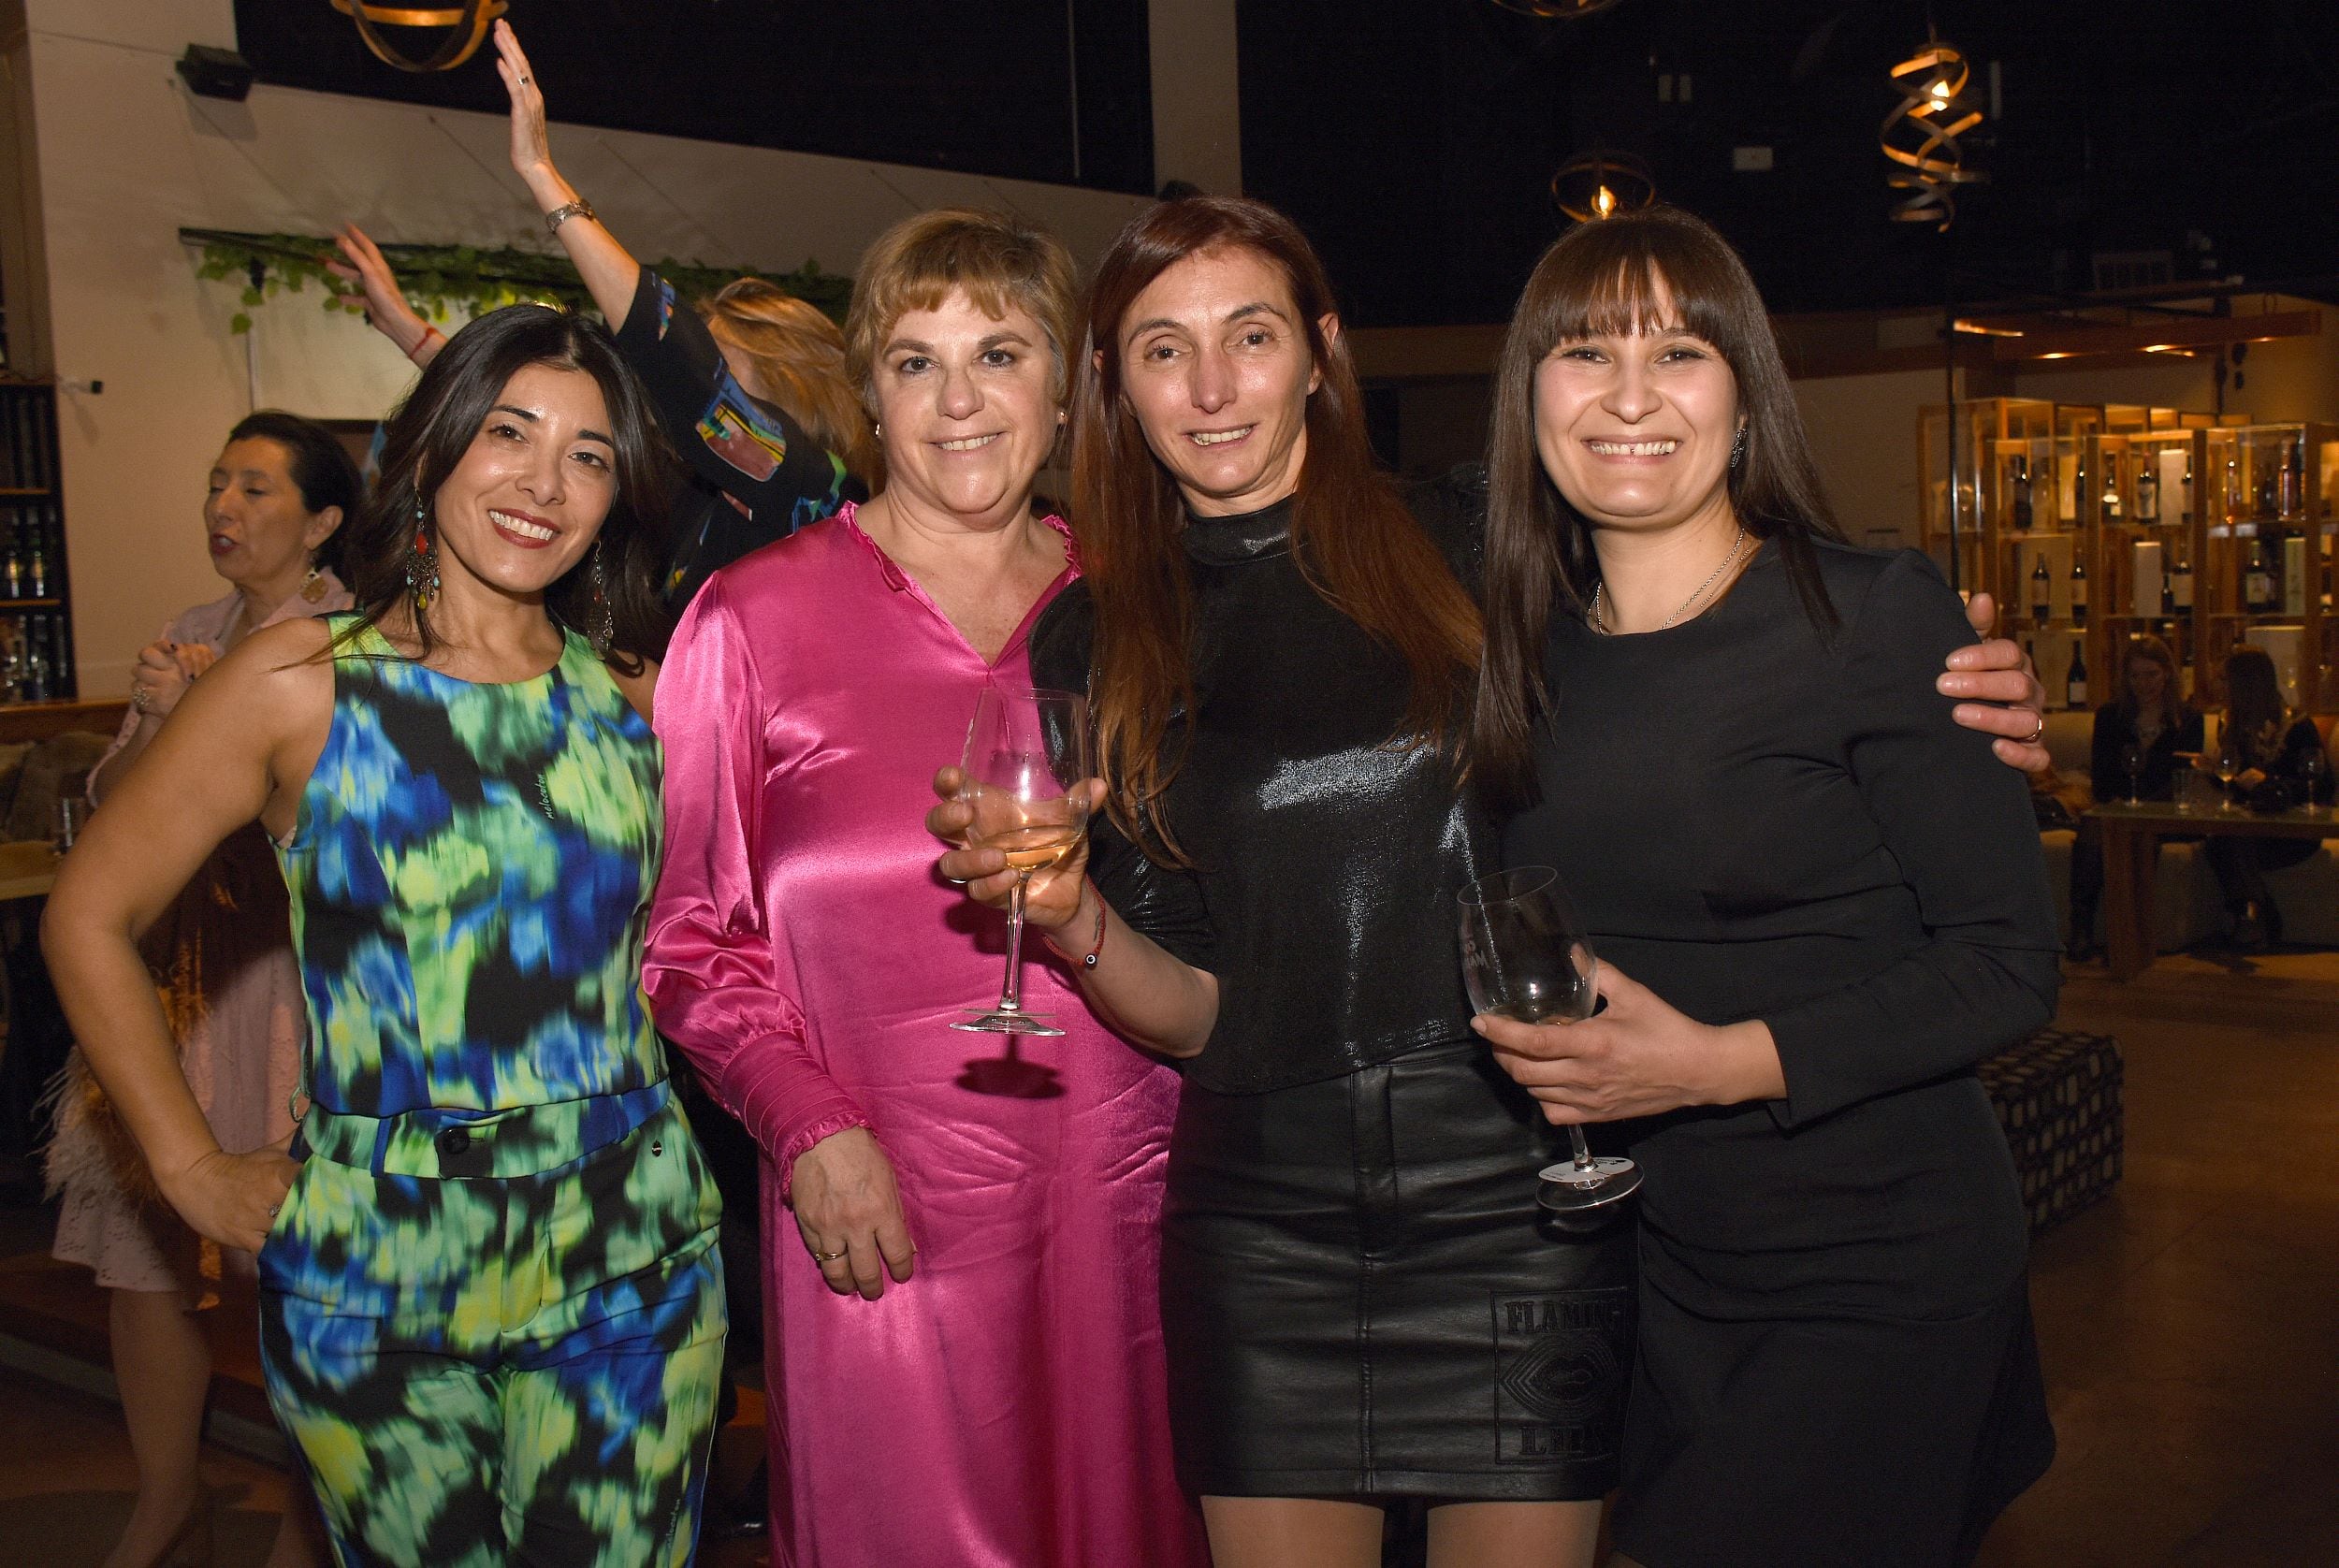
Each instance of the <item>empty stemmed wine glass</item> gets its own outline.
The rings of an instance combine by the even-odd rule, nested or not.
[[[2219,815],[2232,814],[2235,809],[2231,793],[2231,787],[2235,779],[2246,770],[2246,762],[2238,736],[2231,733],[2230,724],[2228,733],[2222,739],[2214,761],[2214,774],[2222,788],[2218,808]]]
[[[2138,743],[2131,742],[2124,746],[2121,754],[2121,763],[2128,780],[2128,803],[2136,806],[2143,804],[2141,791],[2146,758],[2145,748]]]
[[[1581,1021],[1595,1009],[1597,963],[1579,919],[1552,867],[1527,865],[1474,880],[1459,895],[1464,979],[1475,1009],[1527,1023]],[[1619,1213],[1620,1202],[1641,1185],[1641,1172],[1631,1159],[1591,1155],[1581,1126],[1570,1125],[1573,1162],[1547,1167],[1540,1172],[1538,1201],[1562,1229],[1596,1230]]]
[[[1026,890],[1031,874],[1066,857],[1080,841],[1088,819],[1089,736],[1086,700],[1081,693],[993,685],[982,690],[966,740],[958,798],[972,809],[968,846],[1001,849],[1018,878],[1010,893],[1009,934],[1000,998],[989,1009],[965,1009],[974,1016],[951,1027],[975,1032],[1044,1036],[1063,1035],[1043,1014],[1024,1010],[1020,998],[1020,956]]]

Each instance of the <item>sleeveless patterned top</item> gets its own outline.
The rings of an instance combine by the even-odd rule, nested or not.
[[[335,700],[328,740],[303,794],[293,839],[279,847],[311,1022],[307,1077],[314,1101],[328,1111],[380,1117],[428,1108],[487,1111],[620,1093],[659,1082],[666,1069],[640,986],[643,937],[661,846],[661,746],[586,640],[571,632],[556,667],[533,679],[493,685],[447,676],[399,654],[372,627],[334,649]],[[339,639],[356,617],[326,617]]]

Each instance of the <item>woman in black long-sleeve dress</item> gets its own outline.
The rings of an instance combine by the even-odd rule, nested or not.
[[[2010,1154],[1972,1066],[2051,1017],[2058,958],[2038,841],[2023,787],[1926,688],[1925,675],[1969,635],[1956,599],[1925,558],[1851,549],[1829,520],[1758,295],[1726,242],[1686,213],[1659,210],[1576,230],[1547,254],[1521,301],[1498,380],[1489,544],[1489,652],[1475,755],[1489,782],[1533,802],[1506,829],[1505,861],[1554,864],[1584,907],[1603,965],[1604,1014],[1579,1025],[1531,1026],[1481,1019],[1502,1059],[1561,1121],[1629,1121],[1632,1155],[1644,1166],[1639,1333],[1615,1537],[1628,1560],[1653,1568],[1929,1568],[1969,1561],[1995,1514],[2043,1471],[2053,1450],[2027,1301],[2025,1218]]]

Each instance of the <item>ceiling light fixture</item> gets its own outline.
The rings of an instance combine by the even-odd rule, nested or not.
[[[1554,172],[1550,186],[1552,200],[1562,212],[1577,222],[1594,222],[1649,206],[1656,198],[1653,177],[1644,162],[1632,154],[1598,150],[1575,156]]]
[[[1954,219],[1954,187],[1986,181],[1986,172],[1965,169],[1957,138],[1974,128],[1984,117],[1982,110],[1961,98],[1970,75],[1963,56],[1956,49],[1934,39],[1908,59],[1891,67],[1889,77],[1902,99],[1885,117],[1880,134],[1880,149],[1896,167],[1886,181],[1892,189],[1909,192],[1890,212],[1894,222],[1930,223],[1944,232]]]
[[[367,0],[330,0],[335,9],[353,18],[369,51],[384,63],[414,75],[450,70],[467,62],[484,42],[491,23],[508,10],[507,0],[463,0],[463,4],[422,7],[373,4]],[[378,29],[385,26],[407,28],[444,28],[450,30],[433,53],[419,61],[405,56],[385,40]]]

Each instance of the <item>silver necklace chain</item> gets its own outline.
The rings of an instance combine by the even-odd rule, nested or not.
[[[1745,530],[1742,520],[1738,524],[1731,551],[1715,570],[1679,607],[1656,629],[1661,631],[1672,628],[1700,602],[1736,560],[1745,539]],[[1605,583],[1596,585],[1587,616],[1588,624],[1596,632],[1604,635],[1614,635],[1600,608]]]

